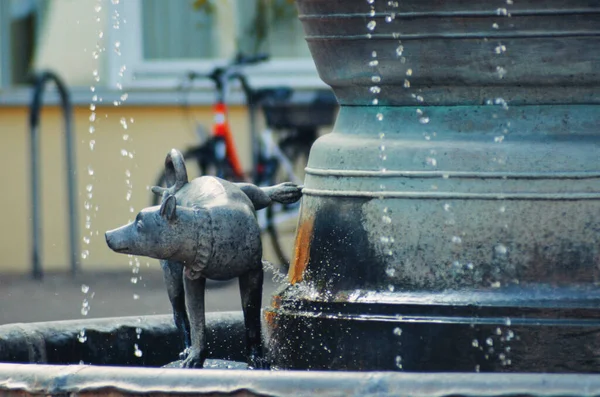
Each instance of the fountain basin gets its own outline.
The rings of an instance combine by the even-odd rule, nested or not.
[[[52,395],[144,396],[153,395],[182,396],[186,395],[309,396],[393,396],[405,394],[436,397],[455,396],[502,396],[511,395],[534,396],[600,396],[600,377],[591,375],[545,374],[422,373],[326,371],[262,371],[211,369],[195,370],[171,368],[157,368],[176,358],[178,349],[178,338],[171,316],[149,316],[23,324],[0,325],[0,395],[19,395],[23,396]],[[207,313],[209,357],[213,359],[242,360],[243,322],[241,312]],[[140,357],[135,357],[133,345],[136,341],[144,354]],[[86,329],[87,340],[82,344],[78,339],[82,328]],[[82,359],[87,365],[78,364]]]

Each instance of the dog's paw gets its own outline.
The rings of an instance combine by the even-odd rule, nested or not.
[[[190,350],[190,347],[188,347],[183,350],[183,351],[179,353],[179,359],[181,360],[185,360],[189,354]]]
[[[206,354],[198,349],[190,348],[188,349],[187,357],[183,360],[182,364],[182,368],[202,368],[206,358]]]
[[[302,187],[290,182],[286,182],[275,186],[271,187],[272,190],[269,195],[272,200],[284,204],[291,204],[297,202],[302,196]]]
[[[260,348],[255,348],[257,349],[252,349],[248,357],[248,369],[254,369],[261,370],[270,369],[270,364],[268,360],[264,357]]]

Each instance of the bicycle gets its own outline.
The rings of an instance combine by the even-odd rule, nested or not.
[[[293,104],[294,91],[288,87],[276,87],[253,89],[241,69],[246,66],[267,61],[269,57],[264,54],[249,56],[238,54],[228,65],[216,67],[206,75],[189,71],[180,87],[180,91],[191,90],[193,81],[200,78],[209,79],[214,84],[216,95],[213,107],[214,122],[210,136],[205,132],[200,123],[196,122],[200,142],[182,151],[186,163],[192,162],[201,175],[214,175],[227,180],[239,182],[251,182],[259,186],[272,185],[287,181],[301,185],[304,178],[304,171],[311,145],[317,137],[318,127],[334,124],[337,102],[331,90],[317,90],[308,94],[310,98],[301,105]],[[248,173],[244,172],[238,157],[232,132],[227,119],[227,97],[230,81],[239,81],[249,109],[249,118],[252,149],[252,170]],[[269,235],[273,249],[285,271],[289,263],[289,255],[284,247],[283,236],[294,230],[296,226],[300,203],[289,205],[274,204],[256,214],[262,231]],[[263,110],[267,127],[259,134],[257,130],[257,112],[259,108]],[[158,179],[156,186],[164,186],[165,176],[163,170]],[[153,196],[153,205],[158,205],[159,200],[158,196]]]

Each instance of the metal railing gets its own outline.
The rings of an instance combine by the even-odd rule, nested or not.
[[[33,83],[33,94],[29,116],[30,138],[31,180],[32,228],[32,276],[36,279],[43,278],[41,243],[41,200],[39,163],[40,155],[40,141],[39,134],[41,109],[43,105],[43,94],[47,83],[52,80],[57,87],[64,119],[66,168],[68,199],[69,225],[70,267],[73,276],[77,273],[79,266],[78,226],[77,211],[75,158],[72,127],[72,109],[69,93],[65,84],[54,72],[44,71],[34,76]]]

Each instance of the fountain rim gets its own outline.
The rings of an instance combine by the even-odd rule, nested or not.
[[[173,395],[227,393],[231,394],[245,392],[251,395],[306,395],[337,396],[358,394],[368,396],[395,395],[394,391],[410,391],[411,395],[439,397],[454,396],[499,396],[514,395],[554,397],[559,395],[572,396],[600,396],[600,376],[588,374],[545,374],[445,373],[425,373],[334,371],[298,371],[294,370],[272,371],[228,370],[201,370],[103,366],[71,365],[0,364],[0,391],[19,391],[26,395],[42,393],[58,394],[65,393],[100,393],[109,391],[118,395],[143,394],[161,392],[166,392]]]

